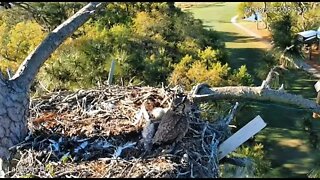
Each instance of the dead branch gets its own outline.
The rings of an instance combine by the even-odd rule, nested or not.
[[[194,101],[198,103],[202,102],[226,99],[242,99],[262,101],[267,101],[275,103],[278,103],[286,105],[291,105],[313,112],[320,112],[320,106],[314,101],[304,98],[300,95],[296,95],[279,90],[274,90],[269,88],[257,87],[238,86],[216,87],[210,88],[206,85],[200,84],[194,89],[197,91],[192,92],[192,97]]]
[[[278,74],[277,70],[282,70],[283,68],[279,66],[276,66],[272,68],[269,72],[266,79],[263,81],[261,87],[264,88],[270,88],[270,84],[275,80],[278,75],[279,77],[279,72]]]
[[[225,121],[226,125],[229,125],[234,118],[236,113],[236,111],[238,107],[239,103],[237,101],[236,103],[232,109],[230,111],[229,115],[227,116],[226,117],[224,121]]]

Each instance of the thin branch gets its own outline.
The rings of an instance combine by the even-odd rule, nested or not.
[[[12,76],[12,72],[10,68],[8,66],[7,70],[7,74],[9,78],[9,80]]]
[[[90,18],[93,13],[105,3],[97,2],[91,2],[80,10],[50,33],[48,35],[40,45],[30,54],[27,57],[24,61],[20,66],[15,75],[10,80],[14,81],[24,89],[28,89],[30,86],[36,75],[43,64],[49,57],[63,42],[67,38]]]
[[[239,103],[237,101],[236,103],[232,109],[231,109],[229,114],[228,115],[225,119],[226,126],[227,125],[229,125],[234,118],[237,111],[236,111],[238,107]]]
[[[220,163],[226,163],[242,167],[244,167],[251,163],[251,160],[247,158],[239,158],[241,157],[235,158],[228,158],[226,157],[222,159],[221,158]]]

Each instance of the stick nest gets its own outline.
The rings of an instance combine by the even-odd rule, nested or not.
[[[28,137],[22,142],[11,148],[12,153],[11,168],[6,176],[13,177],[118,177],[151,177],[155,178],[162,177],[178,178],[187,177],[206,177],[215,178],[219,176],[218,145],[230,135],[228,128],[224,120],[219,120],[212,123],[201,119],[195,115],[191,117],[190,127],[186,135],[180,143],[172,150],[172,145],[161,146],[150,154],[146,155],[143,146],[141,133],[146,122],[138,115],[143,102],[148,113],[155,107],[168,108],[174,93],[171,89],[147,87],[130,87],[108,86],[101,88],[73,92],[63,91],[51,93],[31,101],[28,125],[30,130]]]

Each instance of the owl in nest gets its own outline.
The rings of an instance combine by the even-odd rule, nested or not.
[[[172,104],[168,111],[164,113],[158,126],[154,136],[152,140],[152,144],[155,145],[160,145],[173,143],[181,141],[188,131],[190,118],[189,113],[190,112],[192,107],[192,103],[189,101],[185,95],[181,95],[174,99]]]

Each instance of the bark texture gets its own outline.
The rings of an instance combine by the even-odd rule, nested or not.
[[[0,85],[0,156],[3,160],[7,160],[10,155],[9,148],[18,143],[22,141],[26,137],[27,133],[27,122],[29,102],[29,97],[28,93],[17,88],[13,82],[8,82],[4,85]]]
[[[227,99],[243,99],[263,101],[267,101],[280,104],[290,105],[306,109],[308,111],[320,113],[320,106],[316,102],[312,100],[306,99],[300,95],[296,95],[288,93],[283,90],[275,90],[264,86],[254,87],[240,86],[232,87],[234,86],[224,87],[213,87],[211,88],[206,85],[202,84],[197,86],[192,94],[193,102],[203,102],[216,100]]]

